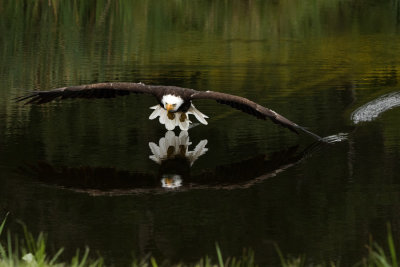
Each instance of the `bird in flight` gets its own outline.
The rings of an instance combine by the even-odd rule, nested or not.
[[[189,115],[194,115],[199,122],[206,125],[208,117],[202,113],[193,105],[192,101],[199,99],[209,99],[214,100],[219,103],[228,105],[263,120],[269,119],[273,122],[286,128],[297,134],[301,131],[319,140],[322,138],[277,113],[246,98],[225,93],[210,91],[202,91],[174,86],[148,85],[140,83],[115,82],[117,83],[101,83],[64,87],[46,91],[36,91],[24,96],[16,98],[17,102],[26,101],[25,104],[43,104],[56,99],[83,98],[113,98],[117,96],[125,96],[132,93],[137,94],[142,94],[144,93],[152,95],[157,99],[159,104],[150,108],[154,110],[148,118],[152,120],[158,117],[161,124],[164,124],[167,130],[172,130],[177,126],[182,130],[189,130]]]

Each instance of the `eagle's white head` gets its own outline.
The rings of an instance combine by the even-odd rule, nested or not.
[[[165,109],[169,112],[176,112],[184,102],[182,98],[181,97],[169,94],[163,96],[161,102],[164,108]]]

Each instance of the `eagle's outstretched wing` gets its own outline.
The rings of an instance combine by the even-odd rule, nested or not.
[[[62,99],[75,98],[113,98],[117,96],[121,96],[128,95],[132,93],[145,93],[150,94],[160,99],[164,93],[178,94],[182,94],[183,98],[192,100],[199,99],[211,99],[215,100],[219,103],[230,105],[231,107],[235,108],[264,120],[268,118],[280,125],[287,128],[296,133],[300,130],[310,135],[319,140],[322,138],[277,113],[248,99],[241,97],[224,93],[209,91],[200,91],[172,86],[166,86],[146,85],[142,83],[134,83],[118,82],[116,83],[102,83],[65,87],[55,89],[46,91],[36,91],[24,96],[16,98],[17,101],[26,101],[25,104],[41,104],[46,103],[58,98]]]
[[[46,103],[58,98],[62,99],[75,98],[113,98],[117,96],[121,96],[128,95],[132,93],[146,93],[154,95],[159,94],[158,90],[163,88],[158,86],[152,86],[146,85],[142,83],[129,83],[119,82],[117,83],[101,83],[82,85],[76,86],[64,87],[46,91],[36,91],[31,93],[27,95],[16,98],[17,101],[28,101],[24,104],[41,104]]]
[[[218,103],[225,104],[249,114],[257,117],[257,118],[266,120],[268,118],[272,120],[275,123],[287,128],[292,131],[298,134],[298,129],[310,135],[319,140],[322,138],[315,134],[300,126],[279,114],[274,111],[260,105],[246,98],[229,94],[211,91],[197,91],[191,95],[191,100],[200,99],[212,99],[217,101]]]

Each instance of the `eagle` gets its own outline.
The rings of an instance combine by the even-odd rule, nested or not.
[[[263,120],[269,119],[273,122],[288,129],[297,134],[301,131],[321,141],[321,137],[311,132],[270,109],[256,103],[246,98],[230,94],[212,91],[202,91],[174,86],[154,85],[149,85],[142,83],[118,82],[113,83],[99,83],[65,87],[44,91],[35,91],[15,99],[19,102],[24,100],[26,104],[43,104],[56,99],[85,98],[89,99],[96,98],[113,98],[117,96],[126,96],[132,94],[149,94],[154,96],[157,100],[158,104],[150,108],[154,110],[149,117],[150,121],[158,117],[160,123],[165,125],[167,130],[173,130],[176,126],[185,131],[189,130],[190,122],[189,115],[193,115],[202,124],[207,125],[207,116],[202,113],[194,106],[193,100],[206,99],[214,100],[219,103],[225,104]]]

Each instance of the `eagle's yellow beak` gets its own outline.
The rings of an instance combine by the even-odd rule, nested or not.
[[[171,104],[166,104],[166,109],[169,113],[169,111],[174,109],[174,106]]]

